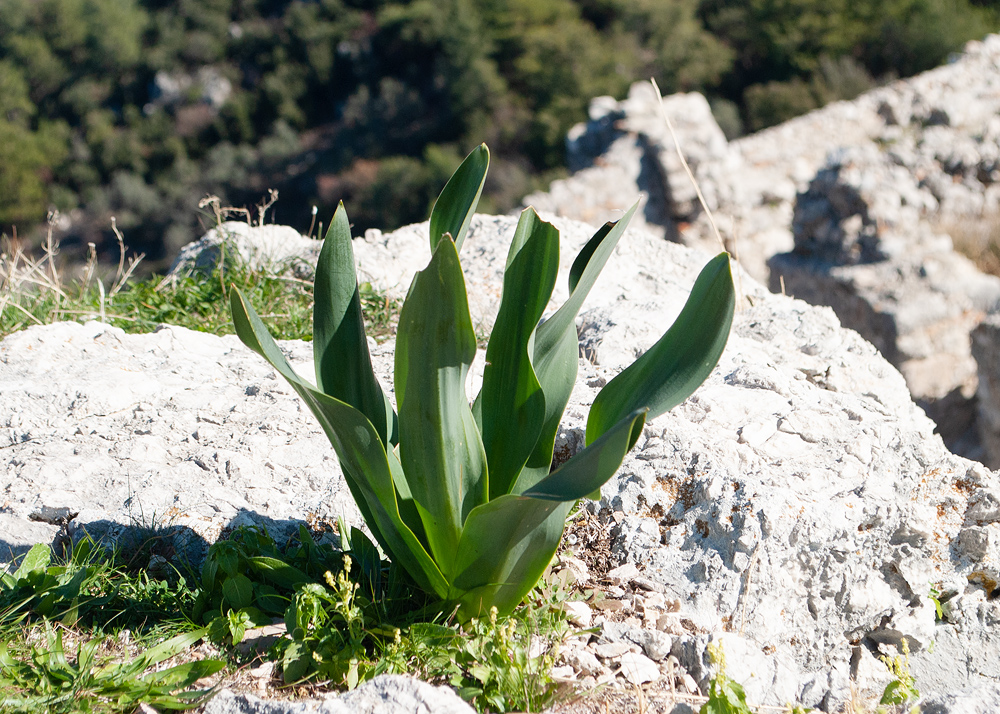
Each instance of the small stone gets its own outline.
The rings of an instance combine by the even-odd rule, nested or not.
[[[563,665],[561,666],[556,666],[551,668],[551,675],[553,679],[567,681],[576,681],[576,673],[573,667],[568,665]]]
[[[621,656],[621,668],[620,672],[628,682],[638,685],[658,679],[660,675],[659,667],[650,659],[644,655],[630,652]]]
[[[559,564],[572,575],[573,580],[573,584],[580,585],[587,583],[590,579],[590,574],[587,565],[580,559],[566,553],[559,556]]]
[[[625,609],[625,603],[620,600],[607,598],[594,603],[594,607],[597,609],[608,612],[618,612]]]
[[[635,577],[639,576],[639,570],[633,563],[626,563],[625,564],[611,570],[606,574],[606,578],[614,585],[621,585],[631,582]]]
[[[565,611],[570,622],[580,627],[586,628],[591,626],[593,615],[591,607],[584,602],[578,601],[568,601],[562,604]]]
[[[673,641],[670,636],[662,632],[655,630],[639,629],[630,634],[630,638],[642,647],[644,653],[654,661],[659,661],[665,659],[670,653]]]
[[[566,664],[572,666],[575,671],[581,674],[597,677],[608,671],[606,667],[602,664],[594,654],[586,650],[565,653],[564,657]]]
[[[660,592],[650,592],[645,595],[645,603],[647,608],[665,609],[666,599]]]
[[[611,642],[595,645],[593,648],[596,655],[603,659],[613,659],[621,656],[629,651],[631,644],[624,642]]]
[[[693,677],[685,671],[681,679],[681,688],[689,694],[700,694],[700,691]]]
[[[272,678],[275,667],[275,662],[264,662],[258,666],[248,670],[248,674],[255,679],[262,680],[262,685]]]
[[[616,679],[616,674],[609,669],[608,672],[602,675],[596,679],[596,685],[604,685],[612,683]]]
[[[648,592],[660,594],[664,591],[664,587],[660,584],[642,575],[631,578],[631,583],[638,588],[639,588]],[[663,596],[659,595],[662,601]]]
[[[659,631],[668,633],[674,635],[683,635],[685,631],[681,623],[681,618],[679,614],[674,612],[663,613],[657,620],[655,628]]]
[[[284,623],[274,625],[267,625],[262,627],[249,629],[245,631],[244,638],[237,646],[237,651],[244,655],[248,655],[252,652],[262,652],[268,649],[273,643],[286,634],[286,629]]]

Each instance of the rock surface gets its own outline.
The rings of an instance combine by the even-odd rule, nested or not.
[[[923,219],[945,224],[997,209],[1000,198],[1000,151],[997,140],[1000,129],[1000,35],[967,44],[964,54],[940,68],[873,90],[849,102],[837,102],[772,128],[726,143],[704,100],[696,95],[676,95],[663,100],[678,136],[728,248],[757,280],[768,282],[767,259],[793,248],[792,217],[797,194],[805,191],[832,152],[842,147],[887,146],[935,199],[925,209]],[[561,216],[592,221],[599,215],[603,221],[605,195],[626,196],[617,206],[629,205],[635,192],[644,191],[650,195],[646,219],[654,230],[691,245],[715,245],[717,240],[708,222],[695,203],[687,176],[676,170],[677,156],[650,84],[636,84],[623,102],[600,96],[591,103],[591,120],[572,129],[567,142],[570,169],[577,172],[542,194],[533,194],[524,200]],[[644,165],[659,171],[638,170]]]
[[[880,694],[887,672],[875,655],[894,654],[905,637],[921,692],[939,702],[962,690],[1000,679],[1000,608],[995,591],[1000,578],[1000,480],[996,474],[948,452],[923,412],[912,403],[902,376],[857,334],[840,326],[832,311],[774,294],[744,276],[738,283],[743,297],[728,347],[708,381],[685,403],[648,424],[635,449],[590,509],[611,540],[603,564],[591,563],[590,576],[607,584],[607,607],[595,606],[594,623],[602,632],[575,661],[599,676],[653,677],[649,663],[693,688],[704,687],[714,671],[706,646],[719,641],[727,654],[728,674],[743,684],[752,703],[783,706],[788,700],[834,712],[849,695],[851,677],[868,697]],[[8,476],[2,538],[13,546],[32,515],[55,522],[77,512],[70,524],[119,535],[138,516],[183,526],[189,544],[204,544],[233,522],[269,522],[273,527],[346,513],[350,522],[358,519],[324,436],[287,385],[233,337],[222,338],[171,328],[136,337],[93,323],[29,328],[0,342],[2,464]],[[587,407],[601,385],[652,344],[675,317],[707,256],[638,230],[627,232],[581,314],[582,369],[557,445],[565,457],[580,446]],[[489,326],[514,218],[480,216],[462,250],[477,322]],[[420,225],[355,241],[361,271],[386,285],[401,285],[429,256]],[[564,272],[593,229],[561,220]],[[390,386],[391,342],[373,348],[376,372]],[[308,377],[309,346],[291,341],[284,346]],[[580,560],[596,555],[585,538],[572,547]],[[943,603],[943,621],[935,618],[934,591]]]
[[[938,208],[939,203],[914,166],[906,167],[896,153],[868,144],[835,152],[796,203],[793,225],[795,236],[795,252],[774,255],[769,261],[771,290],[787,292],[814,304],[832,306],[844,325],[856,330],[878,347],[882,354],[902,372],[913,395],[928,412],[953,450],[976,441],[975,424],[976,363],[970,350],[970,332],[989,313],[1000,309],[1000,279],[981,273],[969,259],[953,251],[950,236],[935,232],[926,219],[927,212]]]
[[[972,333],[972,353],[977,363],[978,383],[977,397],[978,415],[977,424],[982,446],[984,450],[984,463],[993,468],[1000,468],[1000,315],[991,315],[981,322]]]
[[[397,675],[380,675],[372,680],[361,684],[353,691],[321,700],[307,701],[269,701],[245,694],[236,694],[224,689],[204,706],[201,714],[474,714],[475,710],[465,702],[452,690],[446,687],[436,687],[416,679]]]

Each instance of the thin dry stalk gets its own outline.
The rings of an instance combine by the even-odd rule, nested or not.
[[[268,189],[268,197],[258,205],[258,226],[263,226],[266,211],[278,200],[278,191],[273,189]]]
[[[47,218],[47,230],[45,250],[46,257],[48,261],[52,282],[54,285],[61,285],[61,280],[55,264],[54,259],[58,251],[58,241],[54,241],[53,236],[53,228],[59,216],[58,210],[48,211]]]
[[[676,153],[687,175],[695,190],[700,204],[708,219],[712,229],[723,251],[728,251],[717,225],[714,215],[708,206],[699,184],[684,155],[678,138],[665,108],[662,95],[655,79],[650,78],[657,95],[660,112],[673,141]],[[742,301],[745,297],[741,281],[741,268],[737,267],[738,292]],[[734,244],[734,252],[738,261],[738,249]]]
[[[709,208],[698,183],[682,151],[678,138],[664,106],[662,95],[654,78],[650,80],[657,94],[660,111],[673,141],[676,152],[688,177],[695,189],[700,203],[708,218],[714,233],[724,251],[726,247],[719,231],[713,215]]]
[[[120,251],[119,262],[115,278],[108,296],[109,300],[121,290],[131,276],[138,265],[145,257],[144,253],[134,256],[129,257],[126,269],[126,252],[127,248],[124,242],[123,236],[117,226],[115,217],[111,217],[111,221],[112,229],[118,242]]]

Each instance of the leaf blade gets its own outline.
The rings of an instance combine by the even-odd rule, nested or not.
[[[488,346],[482,387],[476,405],[477,421],[480,427],[490,475],[490,500],[509,493],[514,486],[520,472],[533,450],[545,418],[545,398],[531,362],[530,348],[537,326],[554,288],[559,261],[559,234],[553,225],[540,220],[532,208],[522,211],[508,256],[500,308]]]
[[[315,270],[313,325],[313,348],[317,387],[321,391],[357,408],[369,419],[384,443],[395,443],[395,414],[373,371],[362,314],[349,221],[342,202],[338,207],[328,229]]]
[[[575,259],[570,272],[570,297],[550,318],[540,325],[536,331],[532,363],[545,398],[545,418],[543,427],[534,449],[513,490],[517,494],[532,486],[549,473],[555,440],[563,413],[575,385],[579,362],[579,345],[574,322],[589,292],[626,229],[638,206],[637,201],[618,222],[604,224],[588,242]]]
[[[437,199],[432,209],[430,217],[430,245],[432,253],[436,250],[438,243],[445,234],[450,234],[458,251],[463,243],[480,198],[489,164],[489,151],[485,144],[481,144],[469,154],[449,180]]]
[[[235,331],[245,344],[263,357],[288,381],[318,419],[340,460],[346,481],[363,516],[384,550],[398,560],[420,586],[442,598],[449,588],[439,569],[418,538],[400,516],[390,462],[394,459],[392,449],[387,453],[374,428],[365,416],[355,408],[315,389],[296,374],[241,291],[234,287],[231,293],[231,304]]]
[[[735,292],[727,253],[721,253],[710,261],[701,272],[682,311],[668,330],[651,348],[604,387],[595,399],[588,417],[586,443],[591,443],[625,414],[642,407],[648,407],[650,420],[667,411],[683,401],[701,385],[715,367],[727,343],[735,308]]]
[[[476,352],[476,341],[468,306],[464,280],[455,244],[448,238],[438,243],[428,267],[416,274],[401,312],[397,333],[395,372],[399,410],[400,460],[410,492],[418,509],[432,554],[445,576],[449,575],[465,520],[470,511],[488,499],[488,483],[485,452],[465,393],[465,380]]]
[[[597,489],[615,474],[628,450],[631,432],[642,429],[646,412],[639,410],[624,419],[592,445],[576,455],[555,472],[521,495],[504,495],[474,510],[467,520],[459,550],[454,581],[455,595],[466,616],[478,616],[487,602],[495,604],[501,613],[510,612],[538,580],[557,549],[569,510],[578,499]]]

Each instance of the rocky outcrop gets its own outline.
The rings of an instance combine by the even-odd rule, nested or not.
[[[984,462],[992,468],[1000,468],[1000,315],[994,314],[982,321],[972,333],[972,353],[977,363],[978,379],[977,403],[978,409],[978,419],[977,423],[984,453]]]
[[[902,371],[915,398],[929,412],[952,449],[975,458],[984,458],[976,425],[976,366],[970,350],[969,332],[1000,303],[1000,281],[982,275],[969,260],[955,253],[948,231],[959,231],[974,251],[992,240],[985,227],[1000,210],[1000,35],[969,44],[964,54],[944,67],[876,89],[850,102],[838,102],[768,130],[726,143],[705,102],[698,94],[665,97],[663,110],[675,124],[680,143],[721,233],[722,243],[753,276],[786,293],[834,308],[843,323],[869,339]],[[566,140],[572,176],[524,200],[561,215],[586,220],[607,214],[602,202],[641,189],[649,195],[644,217],[649,227],[669,239],[714,250],[720,244],[681,167],[651,84],[635,84],[626,100],[618,102],[605,97],[592,101],[590,122],[576,126]]]
[[[873,90],[849,102],[837,102],[776,127],[726,143],[704,100],[694,94],[665,97],[665,109],[678,131],[679,140],[718,223],[725,244],[753,276],[766,283],[768,279],[767,259],[793,249],[792,217],[795,201],[825,164],[829,153],[842,147],[887,146],[904,159],[902,164],[935,198],[922,217],[937,223],[961,217],[976,217],[997,207],[1000,194],[997,135],[1000,130],[1000,36],[991,36],[980,42],[969,42],[962,57],[935,70]],[[676,153],[650,84],[635,84],[624,102],[601,96],[591,103],[591,120],[572,129],[567,141],[571,177],[553,185],[547,194],[533,194],[524,201],[569,218],[592,220],[608,193],[644,191],[650,195],[646,219],[665,235],[690,245],[714,246],[718,243],[706,218],[695,203],[690,181],[677,167]],[[659,171],[640,171],[644,165],[660,167]]]
[[[902,372],[914,397],[925,407],[952,449],[978,458],[974,398],[978,381],[968,335],[987,314],[1000,308],[1000,279],[980,273],[971,261],[953,250],[950,236],[936,232],[926,219],[928,212],[938,210],[940,203],[927,185],[916,177],[920,174],[893,151],[870,144],[834,152],[805,192],[799,195],[794,214],[795,251],[774,256],[769,262],[771,290],[790,293],[813,304],[832,306],[844,325],[855,329],[871,342]]]
[[[832,712],[849,696],[852,680],[868,697],[879,694],[889,677],[877,654],[894,654],[905,638],[920,689],[944,712],[969,687],[985,698],[984,683],[999,679],[996,584],[1000,579],[1000,477],[947,451],[924,413],[912,403],[903,378],[867,341],[840,326],[832,311],[768,292],[747,277],[728,348],[707,382],[685,403],[648,424],[634,451],[589,510],[608,542],[601,558],[583,531],[573,531],[575,555],[617,603],[588,613],[600,634],[566,655],[567,677],[603,677],[595,662],[626,682],[668,678],[677,688],[705,685],[714,671],[706,646],[719,641],[728,655],[728,674],[744,684],[751,702],[781,706],[790,700]],[[107,537],[120,537],[141,518],[177,526],[189,549],[210,540],[231,523],[266,522],[273,528],[344,514],[358,522],[329,445],[290,388],[237,340],[166,327],[153,334],[130,336],[108,326],[63,324],[27,329],[0,342],[1,456],[8,479],[2,539],[16,546],[19,526],[40,523],[56,536],[59,518]],[[580,321],[583,352],[579,381],[560,434],[559,451],[566,456],[580,446],[587,407],[599,387],[651,344],[675,317],[706,255],[631,229],[593,291]],[[386,285],[405,284],[405,271],[423,265],[429,254],[422,226],[355,241],[361,270]],[[495,296],[514,224],[512,217],[479,217],[462,250],[471,293]],[[592,228],[563,220],[563,275]],[[373,361],[384,386],[390,386],[392,344],[373,345]],[[308,344],[283,343],[294,362],[308,362]],[[473,304],[477,322],[490,325],[490,299]],[[385,251],[395,254],[396,263],[368,261]],[[939,620],[932,594],[943,604]]]
[[[628,98],[620,102],[604,96],[593,100],[589,108],[590,122],[573,127],[567,138],[567,164],[573,174],[570,178],[553,182],[548,191],[534,193],[524,198],[523,205],[533,205],[537,210],[598,224],[620,217],[622,209],[634,202],[641,191],[646,194],[637,224],[656,234],[679,240],[678,226],[691,222],[701,213],[696,193],[677,154],[663,117],[656,92],[650,83],[637,83],[631,87]],[[702,166],[726,161],[729,154],[725,137],[712,116],[709,104],[701,94],[675,94],[663,100],[663,108],[674,123],[687,161],[695,172]]]

